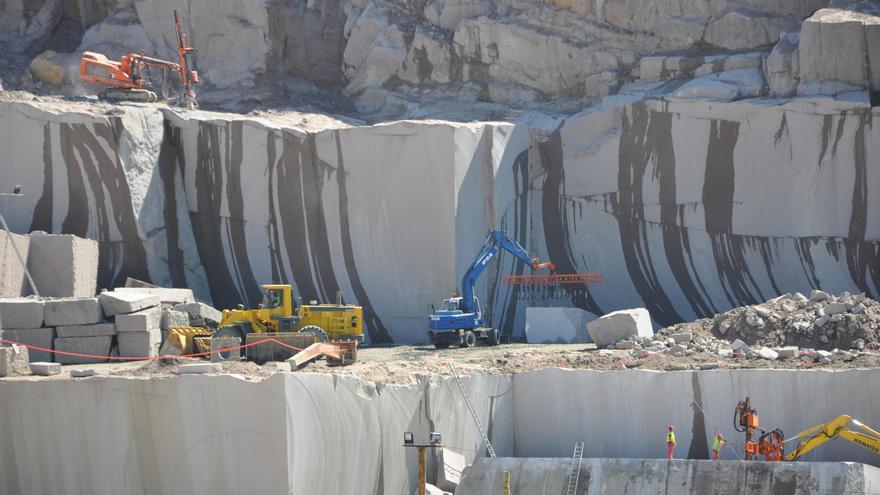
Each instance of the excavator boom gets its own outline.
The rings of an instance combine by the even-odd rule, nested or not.
[[[807,429],[786,441],[801,440],[795,449],[783,458],[787,461],[794,461],[825,443],[837,437],[841,437],[862,447],[880,456],[880,433],[847,415],[841,415],[830,422]],[[850,423],[862,431],[855,431],[847,427]]]

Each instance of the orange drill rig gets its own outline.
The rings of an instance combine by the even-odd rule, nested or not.
[[[154,68],[161,69],[166,77],[168,72],[174,72],[179,79],[180,89],[187,108],[192,109],[197,106],[194,85],[199,83],[198,73],[194,70],[190,70],[187,56],[196,50],[187,43],[186,36],[182,30],[177,11],[175,9],[174,18],[178,44],[178,63],[147,56],[142,53],[123,55],[118,62],[110,60],[103,54],[88,51],[83,53],[80,65],[80,75],[83,82],[110,86],[101,93],[101,97],[116,100],[142,101],[153,102],[158,100],[156,93],[150,90],[149,69]]]
[[[784,433],[779,429],[768,431],[761,428],[758,414],[751,406],[751,398],[747,397],[736,405],[734,416],[734,427],[736,431],[745,433],[746,441],[744,446],[745,454],[745,460],[757,460],[761,455],[768,461],[782,461],[783,455]],[[761,433],[757,441],[753,440],[754,429]]]

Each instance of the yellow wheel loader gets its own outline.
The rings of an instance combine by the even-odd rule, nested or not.
[[[231,337],[233,342],[250,343],[272,338],[299,348],[304,348],[313,343],[335,340],[351,340],[363,343],[363,324],[362,307],[342,303],[338,294],[336,304],[322,304],[312,301],[307,305],[294,306],[292,285],[283,284],[262,285],[264,291],[262,303],[255,309],[244,309],[243,305],[235,309],[225,309],[215,332],[205,328],[173,327],[169,329],[168,339],[170,346],[175,347],[183,354],[203,349],[196,342],[207,337]],[[244,349],[248,359],[258,362],[287,359],[298,351],[271,343],[264,343]]]

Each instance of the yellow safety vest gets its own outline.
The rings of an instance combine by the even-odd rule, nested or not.
[[[676,444],[675,435],[673,431],[669,431],[667,435],[667,442],[669,443]]]
[[[719,437],[715,437],[714,442],[713,440],[712,450],[718,452],[720,452],[722,446],[724,445],[725,441]]]

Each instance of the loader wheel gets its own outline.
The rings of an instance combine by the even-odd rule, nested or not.
[[[214,333],[213,337],[233,337],[238,339],[240,346],[243,342],[243,333],[241,329],[237,327],[233,326],[226,326],[219,329]],[[219,352],[219,355],[224,359],[228,359],[232,351]]]
[[[310,333],[316,335],[319,342],[328,342],[329,338],[328,334],[321,328],[315,325],[308,325],[299,330],[299,333]]]
[[[472,331],[466,331],[463,337],[461,347],[466,348],[470,348],[476,346],[476,334]]]
[[[500,331],[497,329],[491,329],[489,333],[488,340],[488,346],[497,346],[500,342]]]

